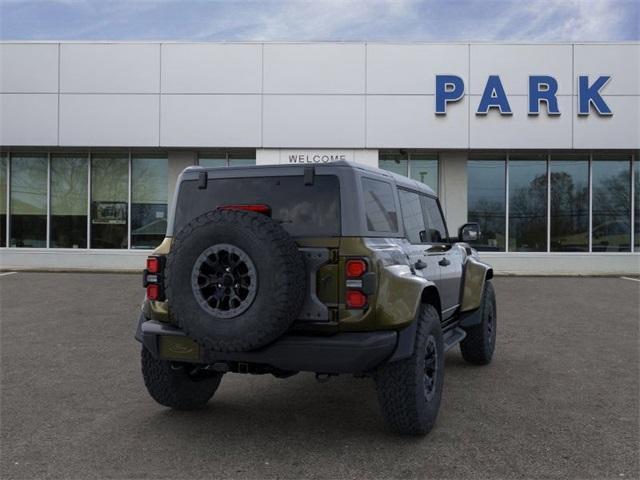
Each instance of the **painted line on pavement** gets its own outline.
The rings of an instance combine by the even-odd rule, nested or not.
[[[633,278],[629,277],[623,277],[625,276],[619,278],[623,279],[637,282],[640,282],[640,279]]]

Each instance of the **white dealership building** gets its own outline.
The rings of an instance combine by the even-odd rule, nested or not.
[[[162,239],[178,173],[190,165],[222,166],[281,163],[320,163],[341,158],[397,172],[428,184],[438,192],[452,235],[466,221],[480,222],[484,235],[477,247],[498,272],[549,274],[640,274],[640,158],[640,43],[513,44],[469,43],[140,43],[0,42],[0,256],[2,269],[140,269],[148,252]]]

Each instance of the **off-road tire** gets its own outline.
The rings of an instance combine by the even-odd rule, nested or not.
[[[201,215],[189,222],[174,238],[167,259],[165,271],[166,294],[170,307],[170,318],[191,338],[205,349],[221,352],[247,351],[261,347],[277,339],[286,331],[297,317],[302,307],[307,289],[307,278],[304,260],[295,242],[280,224],[263,214],[239,210],[216,210]],[[231,318],[221,318],[199,304],[191,284],[193,268],[199,256],[212,245],[231,245],[240,249],[250,258],[256,270],[257,288],[255,295],[248,309]]]
[[[394,431],[401,434],[418,435],[425,435],[432,429],[435,424],[440,404],[444,378],[444,348],[439,314],[432,305],[423,304],[418,315],[414,349],[412,355],[408,358],[386,364],[378,368],[374,375],[379,401],[383,416],[388,426]],[[433,339],[437,355],[436,362],[437,368],[435,378],[435,385],[431,398],[427,399],[425,391],[425,356],[429,337]]]
[[[495,348],[496,338],[496,323],[497,315],[495,293],[492,283],[487,279],[484,286],[482,299],[480,309],[481,323],[477,325],[465,329],[467,334],[465,338],[460,344],[460,349],[464,360],[471,364],[480,365],[485,365],[491,362]]]
[[[146,348],[142,346],[141,358],[142,373],[148,392],[155,401],[164,406],[179,410],[191,410],[204,407],[214,394],[220,384],[223,374],[218,372],[202,372],[191,374],[194,366],[187,364],[183,364],[156,359]]]

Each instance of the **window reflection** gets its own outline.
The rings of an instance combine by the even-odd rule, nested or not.
[[[634,209],[635,207],[634,216],[634,250],[640,253],[640,157],[639,159],[640,152],[636,152],[634,160]]]
[[[50,211],[51,215],[50,224],[51,235],[50,246],[60,248],[87,248],[87,206],[88,164],[87,155],[83,156],[53,156],[51,160],[51,204]]]
[[[492,159],[469,160],[467,165],[468,195],[468,221],[480,223],[481,237],[477,242],[473,242],[473,246],[480,251],[505,251],[505,218],[506,214],[505,181],[505,159],[497,160],[494,155]]]
[[[48,161],[46,156],[11,155],[11,196],[10,211],[11,215],[10,224],[10,247],[46,247],[47,180],[47,167]]]
[[[545,156],[530,155],[526,156],[513,156],[509,163],[509,251],[546,251],[547,219],[547,168]]]
[[[438,158],[431,154],[420,154],[414,153],[410,155],[410,162],[409,169],[411,178],[427,185],[435,192],[438,193]]]
[[[161,243],[165,236],[167,223],[168,174],[168,158],[154,157],[147,158],[135,156],[132,160],[131,223],[131,248],[155,248]]]
[[[225,152],[212,152],[200,154],[198,160],[198,164],[205,167],[217,167],[256,165],[256,159],[255,150],[236,150]]]
[[[575,155],[551,156],[550,173],[551,181],[550,202],[550,227],[551,251],[588,251],[588,231],[589,225],[588,212],[589,208],[588,191],[588,157]]]
[[[630,251],[630,210],[631,206],[630,177],[630,157],[623,155],[599,155],[594,157],[592,168],[592,190],[593,194],[592,207],[592,251]]]
[[[426,241],[426,233],[425,218],[423,214],[422,207],[419,194],[399,188],[399,194],[402,218],[406,234],[409,241],[414,244],[419,244]]]
[[[103,248],[122,249],[127,248],[128,157],[123,157],[101,155],[94,155],[91,160],[91,248]]]
[[[6,247],[6,233],[7,205],[7,200],[8,156],[5,154],[0,154],[0,247]]]
[[[403,150],[380,151],[378,166],[381,169],[389,171],[400,175],[407,176],[429,186],[434,192],[438,193],[438,160],[437,155],[430,153],[413,152],[409,153]]]
[[[408,154],[397,151],[390,151],[388,152],[381,152],[379,155],[379,168],[385,170],[404,176],[408,176]]]

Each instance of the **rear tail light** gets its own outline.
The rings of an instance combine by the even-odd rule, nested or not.
[[[345,267],[346,269],[346,274],[348,278],[358,278],[362,276],[367,270],[367,263],[362,259],[350,259],[346,261]]]
[[[368,264],[366,260],[362,258],[350,258],[345,261],[346,291],[345,300],[346,308],[351,309],[365,309],[368,304],[368,299],[367,295],[364,291],[363,279],[368,270]]]
[[[160,298],[160,286],[157,284],[150,284],[148,285],[147,286],[147,297],[148,299],[153,301],[161,299]]]
[[[162,274],[164,263],[164,256],[149,256],[146,261],[146,268],[143,274],[143,285],[146,289],[146,296],[148,300],[156,301],[164,299],[164,291],[163,289]]]
[[[160,259],[157,257],[155,257],[151,256],[153,257],[148,257],[146,262],[147,270],[149,273],[156,274],[160,272]]]
[[[229,205],[219,206],[219,210],[241,210],[254,212],[263,214],[271,217],[271,209],[269,205],[263,204],[244,204],[246,205],[238,204],[233,204]]]
[[[346,297],[346,302],[347,308],[356,309],[360,309],[364,308],[367,304],[368,299],[366,295],[359,290],[349,289],[351,290],[347,290]]]

